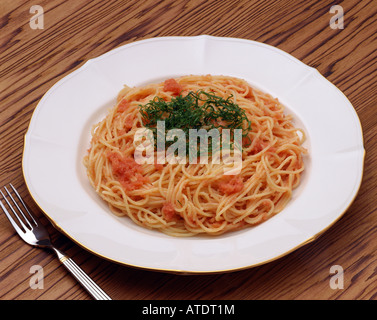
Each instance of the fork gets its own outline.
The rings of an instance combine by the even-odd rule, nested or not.
[[[52,249],[57,255],[60,261],[72,274],[95,300],[112,300],[87,274],[70,258],[53,246],[46,228],[39,221],[30,211],[13,185],[9,185],[19,202],[13,197],[11,192],[5,187],[6,196],[0,189],[0,192],[6,204],[3,204],[0,200],[0,206],[12,225],[23,240],[30,245],[39,247]],[[15,220],[8,210],[6,206],[7,205],[17,220]],[[8,196],[9,200],[7,199],[6,195]]]

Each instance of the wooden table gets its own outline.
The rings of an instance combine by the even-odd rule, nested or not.
[[[71,256],[114,300],[129,299],[137,300],[154,299],[272,299],[375,299],[377,295],[377,203],[376,199],[377,153],[376,137],[377,131],[377,4],[375,0],[348,0],[338,1],[344,12],[343,30],[339,19],[330,26],[330,20],[337,13],[329,13],[334,1],[327,0],[289,1],[186,1],[182,0],[152,1],[110,1],[42,0],[38,3],[44,10],[43,29],[35,29],[41,21],[36,19],[31,26],[30,19],[36,14],[29,11],[36,2],[21,0],[2,0],[0,6],[0,46],[0,98],[0,186],[12,183],[19,189],[34,212],[48,223],[27,192],[22,171],[23,138],[34,110],[44,93],[59,80],[91,59],[117,47],[137,40],[161,36],[190,36],[203,34],[251,39],[278,47],[313,67],[342,90],[354,106],[362,123],[366,152],[364,177],[358,196],[343,217],[317,240],[277,260],[255,268],[224,274],[182,276],[136,269],[110,262],[89,253],[58,232],[53,227],[49,229],[57,246]],[[75,281],[51,252],[30,247],[21,240],[4,215],[0,213],[0,299],[65,299],[70,300],[91,299],[87,292]],[[34,265],[42,265],[44,274],[43,289],[30,289],[32,274],[29,269]],[[343,267],[344,289],[331,287],[331,269],[335,265]]]

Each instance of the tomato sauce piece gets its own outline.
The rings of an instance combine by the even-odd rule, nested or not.
[[[128,131],[133,127],[135,120],[132,115],[128,115],[125,120],[124,127],[124,128]]]
[[[218,188],[220,192],[221,192],[224,194],[232,194],[240,192],[243,189],[244,185],[243,181],[241,177],[236,177],[236,176],[224,181],[222,181],[218,184]]]
[[[128,100],[124,99],[122,100],[121,101],[118,105],[117,110],[117,111],[121,113],[125,111],[129,107],[130,103]]]
[[[264,142],[259,139],[257,139],[256,143],[254,145],[254,149],[251,151],[254,151],[254,154],[256,154],[260,152],[265,148],[267,147],[267,143]]]
[[[179,95],[183,89],[183,87],[174,79],[168,79],[166,80],[165,80],[163,89],[166,93],[168,91],[173,93],[175,95]]]
[[[164,167],[162,164],[154,163],[155,169],[159,171],[162,171]]]
[[[142,175],[143,171],[141,165],[137,164],[132,157],[125,157],[116,152],[108,152],[107,155],[112,167],[112,171],[114,175],[118,180],[126,191],[131,191],[140,188],[144,184],[149,181],[148,177],[145,177]]]
[[[162,208],[162,211],[164,215],[166,220],[169,221],[173,220],[173,218],[175,215],[176,214],[175,209],[172,203],[170,202],[165,202]]]
[[[250,146],[252,141],[250,137],[248,136],[244,136],[246,137],[242,137],[242,146],[244,147],[248,147]]]

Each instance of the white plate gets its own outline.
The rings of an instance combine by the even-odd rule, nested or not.
[[[363,174],[364,151],[361,125],[354,109],[345,96],[319,73],[285,52],[265,44],[247,40],[230,38],[219,38],[205,35],[194,37],[166,37],[149,39],[128,44],[89,61],[53,86],[43,97],[36,108],[26,135],[23,158],[23,170],[28,189],[36,202],[47,216],[58,229],[87,250],[112,261],[136,267],[179,273],[205,273],[231,271],[259,265],[278,258],[315,239],[337,221],[352,203],[359,189]],[[139,227],[126,218],[115,217],[95,193],[88,181],[82,159],[89,145],[91,126],[105,116],[123,85],[138,86],[172,77],[189,74],[220,74],[238,77],[278,98],[296,118],[296,126],[303,127],[309,137],[305,145],[309,150],[302,182],[287,207],[273,218],[256,227],[215,237],[175,238]]]

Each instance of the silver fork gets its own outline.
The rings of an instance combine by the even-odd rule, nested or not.
[[[33,246],[52,249],[57,255],[60,261],[73,275],[89,293],[95,300],[112,300],[74,261],[73,260],[57,249],[52,245],[49,234],[46,229],[35,216],[33,216],[28,208],[15,188],[10,183],[10,187],[18,200],[18,201],[14,198],[9,190],[5,186],[6,195],[0,190],[1,195],[5,201],[5,206],[0,200],[0,206],[12,225],[23,240]],[[6,206],[7,205],[17,220],[15,220],[8,210]],[[6,194],[10,200],[7,199]]]

